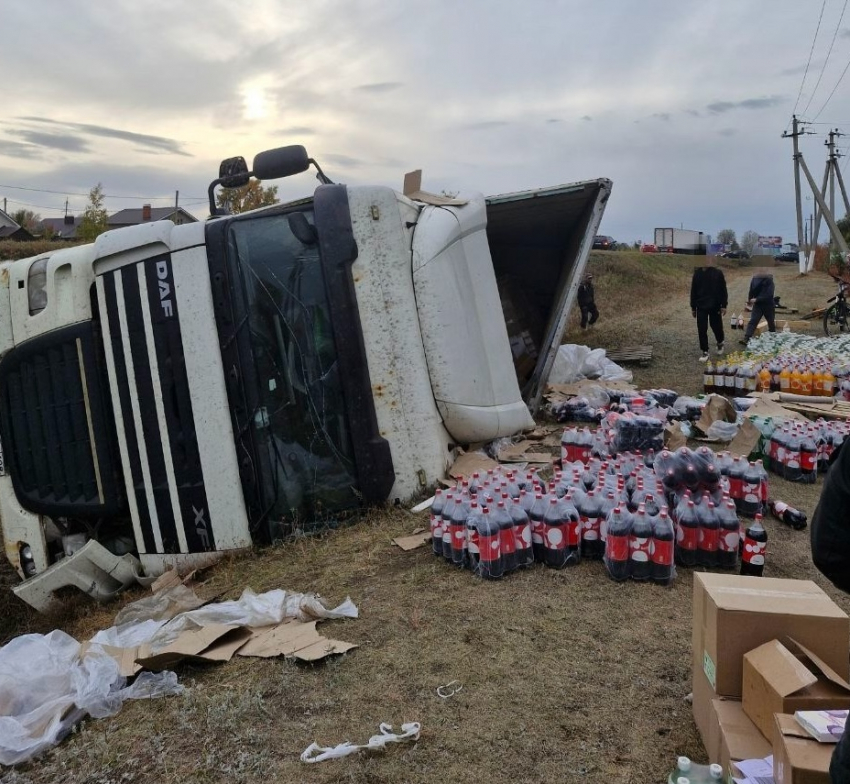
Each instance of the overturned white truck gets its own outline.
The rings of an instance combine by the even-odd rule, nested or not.
[[[92,243],[0,265],[0,518],[7,557],[23,578],[15,593],[39,610],[49,607],[55,590],[71,585],[103,600],[137,578],[258,542],[272,541],[358,506],[408,498],[443,476],[457,445],[509,435],[530,426],[611,188],[610,180],[602,179],[487,198],[475,193],[452,199],[382,187],[332,184],[300,145],[260,153],[249,173],[243,158],[228,159],[210,188],[211,219],[181,226],[164,221],[107,232]],[[309,198],[237,215],[221,215],[214,205],[214,189],[297,174],[315,164],[321,184]]]

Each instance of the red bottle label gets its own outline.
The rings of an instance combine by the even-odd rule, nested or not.
[[[501,553],[499,533],[498,534],[481,536],[479,539],[480,552],[481,560],[487,562],[499,560]]]
[[[742,555],[742,560],[746,563],[754,565],[763,565],[765,562],[766,546],[766,542],[756,542],[749,537],[745,537]]]
[[[631,537],[629,544],[629,555],[631,559],[640,562],[646,562],[650,560],[651,545],[652,541],[651,537],[645,538]]]
[[[516,549],[515,537],[513,528],[506,528],[500,530],[500,544],[502,553],[509,555],[515,553]]]
[[[515,537],[515,546],[517,550],[528,549],[531,545],[531,531],[529,523],[514,527]]]
[[[581,525],[578,520],[571,520],[566,523],[567,535],[567,543],[569,547],[577,547],[580,545],[581,531]]]
[[[718,551],[720,534],[719,529],[713,528],[700,528],[699,536],[700,548],[704,551],[713,552]]]
[[[629,556],[630,545],[628,536],[612,535],[609,533],[607,537],[605,555],[608,560],[616,562],[623,562],[628,560]]]
[[[544,545],[547,549],[554,550],[561,550],[565,549],[567,545],[566,526],[557,525],[553,526],[544,524]]]
[[[803,471],[814,472],[816,466],[817,454],[816,452],[806,451],[801,451],[801,468]]]
[[[699,529],[691,526],[683,526],[677,524],[677,543],[680,548],[686,550],[696,550],[698,545]]]
[[[669,565],[673,563],[674,559],[674,542],[671,540],[663,540],[653,539],[651,549],[651,558],[653,563],[663,565]]]

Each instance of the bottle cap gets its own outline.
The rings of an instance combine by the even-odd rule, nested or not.
[[[677,765],[679,770],[685,772],[690,770],[691,766],[691,760],[686,756],[679,756],[677,760]]]
[[[723,769],[721,765],[716,763],[714,763],[709,766],[709,775],[711,779],[721,780],[723,775]]]

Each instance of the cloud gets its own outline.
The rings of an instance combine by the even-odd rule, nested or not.
[[[839,37],[844,38],[850,38],[850,28],[845,28],[840,31],[839,36]]]
[[[354,89],[358,91],[373,93],[383,93],[392,91],[400,88],[404,86],[402,82],[379,82],[377,83],[365,84],[356,86]]]
[[[0,139],[0,156],[7,156],[17,158],[35,159],[43,157],[41,150],[36,146],[9,140]]]
[[[700,112],[694,109],[686,109],[685,113],[691,116],[697,117],[701,116]]]
[[[326,153],[322,155],[322,160],[325,160],[340,166],[353,167],[359,167],[364,165],[365,161],[349,156],[343,154],[333,153]]]
[[[719,129],[718,134],[722,136],[729,137],[737,134],[737,129],[731,128],[724,128],[720,130]]]
[[[739,109],[764,109],[773,107],[782,103],[785,100],[779,96],[772,96],[761,98],[753,98],[735,102],[727,101],[720,101],[712,103],[706,106],[707,111],[713,114],[720,114]]]
[[[562,123],[562,120],[558,118],[550,118],[545,121],[548,124]]]
[[[291,126],[291,127],[280,129],[277,133],[283,136],[301,136],[314,135],[317,133],[317,129],[307,126]]]
[[[666,122],[669,122],[671,118],[670,114],[666,112],[662,112],[660,113],[654,113],[649,117],[656,119]]]
[[[593,118],[589,115],[584,115],[580,118],[584,121],[589,122],[593,120]]]
[[[88,152],[90,148],[86,142],[78,136],[70,134],[49,133],[24,129],[12,130],[11,133],[24,139],[28,142],[33,145],[66,151],[67,152]]]
[[[118,139],[140,145],[157,151],[186,156],[190,155],[182,150],[182,143],[175,140],[164,137],[121,130],[105,126],[83,123],[61,122],[41,117],[25,116],[17,119],[33,123],[46,124],[62,127],[93,136]]]

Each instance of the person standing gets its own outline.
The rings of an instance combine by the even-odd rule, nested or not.
[[[591,326],[598,320],[599,314],[598,310],[595,304],[595,296],[592,281],[593,277],[591,273],[586,273],[581,284],[579,285],[577,297],[579,306],[581,313],[581,328],[586,329]]]
[[[774,299],[775,291],[774,280],[772,274],[767,272],[761,272],[753,276],[750,285],[747,304],[752,307],[751,317],[746,327],[744,336],[740,343],[745,346],[754,333],[763,316],[765,318],[770,332],[775,332],[775,303]]]
[[[718,354],[724,351],[724,334],[723,321],[728,303],[727,289],[724,273],[714,264],[714,258],[709,256],[703,266],[697,267],[694,271],[691,284],[690,301],[692,316],[696,318],[699,343],[702,354],[700,358],[700,362],[707,362],[709,358],[708,326],[710,325],[716,340]]]
[[[845,441],[831,457],[820,498],[812,519],[811,530],[811,543],[812,557],[815,567],[840,590],[850,593],[850,449]],[[833,784],[843,784],[850,781],[850,722],[836,746],[831,759],[830,776]]]

